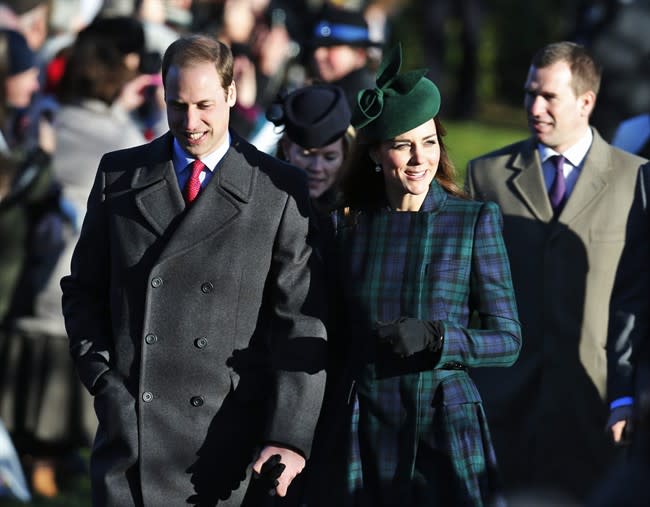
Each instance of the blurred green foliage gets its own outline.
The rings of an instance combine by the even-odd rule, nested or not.
[[[479,103],[499,103],[515,106],[521,106],[523,98],[522,90],[530,60],[535,52],[547,43],[569,38],[575,28],[575,16],[580,0],[546,0],[542,2],[526,2],[519,0],[485,0],[483,4],[483,19],[479,52],[479,80],[478,87]],[[404,49],[404,69],[423,67],[422,35],[427,31],[421,11],[422,4],[436,0],[409,0],[398,12],[392,21],[389,45],[400,40]],[[462,27],[456,18],[450,17],[445,27],[448,41],[444,65],[452,78],[462,58],[459,39]]]
[[[465,121],[461,122],[447,121],[443,123],[447,132],[444,140],[451,160],[456,168],[456,180],[463,187],[466,167],[469,160],[487,153],[501,147],[523,139],[528,136],[528,132],[524,127],[517,128],[506,125],[496,125],[481,121]]]

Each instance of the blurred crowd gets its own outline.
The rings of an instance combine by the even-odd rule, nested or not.
[[[61,308],[60,279],[69,272],[70,262],[86,209],[86,203],[101,156],[106,152],[141,145],[168,131],[161,70],[163,51],[181,35],[196,32],[211,34],[232,47],[237,98],[230,114],[230,127],[258,148],[307,171],[310,195],[322,219],[334,206],[346,158],[356,137],[349,120],[360,90],[374,87],[375,73],[388,43],[392,42],[392,23],[408,0],[343,1],[291,0],[0,0],[0,265],[0,419],[10,433],[30,489],[35,495],[54,497],[67,487],[66,481],[87,473],[87,464],[79,452],[91,446],[97,423],[90,394],[82,387],[72,363]],[[479,1],[448,2],[422,1],[422,9],[432,28],[422,35],[426,63],[435,82],[445,81],[445,20],[453,15],[461,18],[463,62],[446,116],[468,119],[477,115],[478,53],[482,9]],[[650,152],[650,118],[641,105],[628,108],[630,120],[613,115],[598,126],[614,144],[647,157]],[[575,38],[599,51],[615,36],[616,25],[591,5]],[[621,111],[606,95],[621,83],[604,73],[599,122],[610,108]],[[646,19],[650,8],[642,2],[644,8],[633,19]],[[644,72],[648,67],[648,48],[644,48]]]

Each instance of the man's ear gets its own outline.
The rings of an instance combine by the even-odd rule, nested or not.
[[[596,100],[596,95],[593,91],[589,90],[583,94],[579,97],[581,109],[581,114],[588,117],[590,116],[595,106]]]
[[[227,104],[231,107],[235,105],[236,101],[236,88],[234,80],[228,87],[226,93],[226,100]]]

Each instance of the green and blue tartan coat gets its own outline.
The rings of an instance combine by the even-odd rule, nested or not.
[[[498,505],[502,502],[497,483],[496,462],[480,396],[466,369],[487,366],[511,366],[517,359],[521,345],[521,334],[507,254],[501,234],[502,220],[498,205],[450,197],[434,179],[420,212],[342,210],[335,213],[335,263],[342,302],[343,322],[336,327],[345,331],[331,338],[348,342],[347,381],[353,388],[349,391],[348,414],[345,492],[340,504],[369,506]],[[445,333],[442,353],[424,351],[402,359],[378,344],[373,328],[377,321],[387,321],[401,317],[441,321]],[[473,315],[481,325],[469,327]]]

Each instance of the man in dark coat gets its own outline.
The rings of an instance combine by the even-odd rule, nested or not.
[[[236,98],[230,49],[210,37],[194,35],[179,39],[168,48],[163,60],[163,76],[170,132],[146,145],[103,155],[69,274],[62,280],[64,312],[71,350],[82,381],[94,396],[99,425],[91,457],[93,505],[259,505],[271,490],[282,497],[309,455],[313,431],[320,408],[324,384],[325,329],[320,317],[322,284],[317,256],[312,255],[307,184],[300,171],[265,155],[228,130],[229,110]],[[282,461],[265,474],[261,466],[271,458]],[[250,482],[252,471],[262,472],[262,479]]]
[[[617,269],[610,302],[609,334],[608,342],[612,345],[608,353],[613,359],[608,366],[624,379],[625,391],[618,390],[615,394],[635,394],[630,400],[632,416],[629,423],[620,429],[619,441],[627,445],[625,456],[609,469],[606,478],[593,490],[586,507],[612,507],[620,505],[638,507],[650,505],[650,489],[647,484],[650,477],[650,326],[648,316],[650,304],[650,270],[648,266],[650,255],[650,203],[647,198],[650,187],[650,164],[646,164],[639,171],[634,196],[627,221],[624,246]]]

